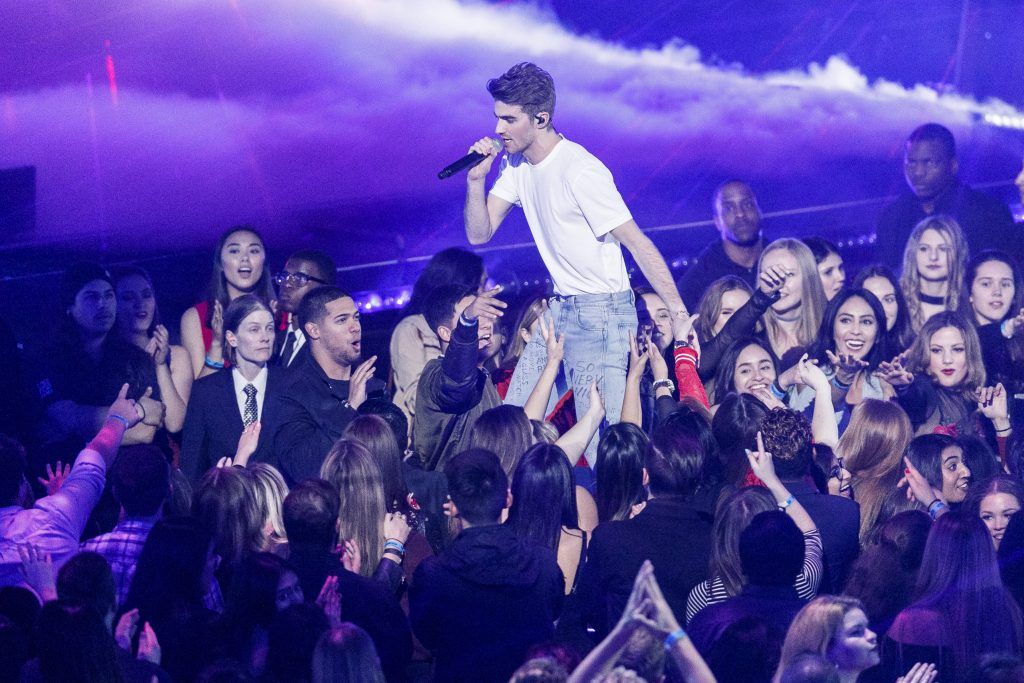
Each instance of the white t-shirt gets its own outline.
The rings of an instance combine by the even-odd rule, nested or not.
[[[564,296],[615,293],[629,289],[629,281],[619,242],[609,233],[632,218],[606,166],[580,145],[562,138],[540,164],[532,165],[519,153],[502,158],[498,177],[490,193],[522,208],[542,258],[551,276],[556,293]]]

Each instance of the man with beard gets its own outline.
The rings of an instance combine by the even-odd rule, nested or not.
[[[904,175],[909,190],[885,207],[880,215],[877,230],[878,253],[883,263],[893,268],[900,268],[904,248],[911,231],[922,220],[933,215],[947,215],[955,219],[962,228],[972,255],[984,249],[1001,249],[1019,256],[1019,230],[1015,227],[1012,215],[1004,203],[962,183],[958,176],[959,166],[954,135],[946,128],[934,122],[916,128],[907,139],[904,154]]]
[[[305,295],[310,291],[320,285],[334,285],[336,281],[336,267],[332,259],[324,252],[310,249],[297,251],[288,258],[283,271],[274,276],[274,281],[278,288],[278,312],[282,317],[275,338],[272,362],[283,367],[289,367],[302,361],[308,353],[305,335],[298,322],[297,311]]]
[[[710,244],[701,252],[679,281],[679,291],[684,303],[689,310],[695,310],[704,290],[709,284],[726,275],[734,275],[744,280],[754,288],[756,284],[757,264],[764,245],[761,232],[761,212],[755,196],[747,184],[739,180],[730,180],[719,186],[714,193],[713,208],[715,225],[722,238]]]
[[[495,319],[501,316],[506,304],[495,298],[500,290],[500,286],[476,296],[459,285],[445,285],[434,290],[424,314],[427,322],[441,341],[442,356],[427,363],[419,380],[416,399],[417,413],[414,428],[414,446],[426,469],[442,469],[449,458],[463,450],[463,445],[478,417],[485,411],[502,404],[489,375],[482,367],[491,354],[490,342]]]
[[[293,375],[278,396],[280,425],[274,437],[274,449],[282,472],[290,484],[317,477],[323,460],[332,446],[341,436],[347,424],[357,415],[356,410],[367,397],[383,393],[383,382],[373,378],[375,355],[360,364],[361,340],[360,314],[351,296],[335,286],[323,286],[312,290],[304,296],[297,312],[298,321],[309,346],[309,354],[298,364],[292,366]]]

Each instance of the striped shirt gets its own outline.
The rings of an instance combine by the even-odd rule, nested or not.
[[[794,584],[798,596],[804,600],[809,600],[817,595],[823,572],[823,549],[820,531],[816,530],[804,533],[805,557],[803,567]],[[688,596],[686,610],[686,622],[689,623],[700,610],[709,605],[722,602],[731,597],[727,591],[721,577],[717,576],[703,581],[692,589]]]

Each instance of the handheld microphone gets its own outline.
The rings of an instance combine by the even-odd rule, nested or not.
[[[438,178],[443,179],[447,178],[460,171],[475,166],[488,157],[477,152],[470,152],[463,157],[449,165],[438,173]],[[500,152],[502,147],[501,142],[492,138],[490,140],[496,152]]]

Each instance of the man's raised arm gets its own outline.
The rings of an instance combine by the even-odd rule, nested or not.
[[[487,173],[498,156],[492,138],[483,138],[475,143],[469,151],[486,155],[486,158],[467,172],[467,189],[464,216],[467,239],[473,245],[484,244],[490,240],[512,207],[511,203],[493,195],[487,196],[485,186]]]

